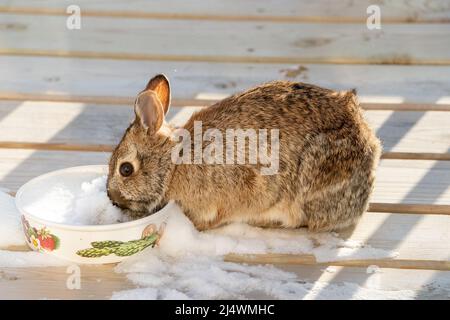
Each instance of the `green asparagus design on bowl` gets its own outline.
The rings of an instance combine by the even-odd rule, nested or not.
[[[148,225],[144,230],[141,239],[128,241],[126,242],[111,240],[99,241],[91,242],[91,248],[83,249],[76,252],[79,256],[90,258],[94,258],[98,257],[107,256],[111,254],[115,254],[117,256],[130,256],[141,251],[150,246],[155,246],[158,242],[162,235],[164,227],[162,224],[158,232],[154,225]]]

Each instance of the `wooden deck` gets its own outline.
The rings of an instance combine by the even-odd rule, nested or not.
[[[338,1],[274,0],[248,2],[237,0],[167,0],[114,2],[110,6],[99,0],[77,0],[82,12],[82,30],[67,30],[65,9],[72,1],[26,0],[0,0],[0,186],[13,192],[26,181],[42,173],[70,166],[105,163],[113,146],[117,143],[133,114],[131,104],[136,94],[153,74],[163,72],[171,78],[173,99],[170,120],[180,125],[196,110],[232,93],[269,80],[280,79],[309,82],[336,89],[357,88],[368,120],[383,141],[384,151],[370,208],[354,231],[341,234],[346,238],[358,240],[373,246],[398,251],[396,259],[341,261],[319,265],[312,256],[273,255],[257,256],[227,256],[228,261],[276,263],[307,281],[352,282],[364,286],[371,275],[365,271],[369,265],[379,265],[382,269],[378,279],[386,290],[398,288],[418,290],[418,298],[449,299],[449,287],[431,291],[426,288],[431,282],[443,279],[450,286],[450,3],[444,0],[398,1],[390,6],[381,4],[382,30],[366,29],[366,9],[373,1],[357,0],[343,5]],[[115,291],[134,287],[123,275],[114,273],[110,265],[98,267],[83,267],[82,290],[66,290],[66,268],[0,268],[0,298],[108,298]],[[323,271],[327,265],[337,266],[332,274]]]

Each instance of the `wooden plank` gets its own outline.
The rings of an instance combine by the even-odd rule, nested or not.
[[[0,101],[0,147],[7,148],[31,148],[47,150],[104,151],[112,151],[113,146],[117,144],[126,128],[134,116],[131,105],[127,107],[115,105],[108,106],[104,105],[77,103],[23,101]],[[365,116],[384,144],[384,158],[450,160],[450,113],[446,112],[367,111]],[[168,119],[172,124],[180,126],[196,111],[201,107],[185,107],[183,108],[171,108],[168,115]]]
[[[322,262],[317,262],[314,256],[310,255],[294,254],[229,254],[224,259],[229,262],[252,264],[281,264],[309,266],[309,265],[320,266],[329,266],[356,267],[367,268],[374,265],[378,267],[385,268],[424,270],[431,270],[450,271],[450,261],[422,260],[390,259],[349,260]]]
[[[99,145],[106,144],[110,145],[117,144],[130,121],[133,113],[132,107],[127,108],[118,106],[111,106],[107,108],[103,106],[87,106],[81,103],[17,102],[0,102],[0,135],[4,141],[32,142],[52,142],[60,145],[69,144],[83,144]],[[23,138],[14,139],[14,136]]]
[[[109,157],[109,153],[95,152],[54,151],[40,151],[29,149],[0,149],[0,186],[14,192],[23,184],[32,178],[48,172],[73,166],[102,164],[107,164]]]
[[[111,151],[114,145],[118,143],[124,132],[134,117],[133,105],[125,106],[111,106],[76,103],[19,101],[0,101],[0,138],[2,147],[14,147],[63,150],[102,151]],[[167,120],[174,125],[178,126],[183,124],[194,112],[201,109],[197,107],[187,107],[183,108],[171,108],[167,116]],[[44,146],[38,144],[48,143]]]
[[[0,14],[3,26],[0,30],[2,41],[1,54],[96,58],[177,61],[186,61],[278,63],[401,64],[444,65],[450,64],[450,53],[447,49],[450,43],[450,24],[424,24],[420,25],[396,24],[385,25],[382,30],[369,30],[365,24],[328,24],[324,25],[310,24],[243,22],[230,23],[226,21],[198,21],[193,24],[190,20],[118,19],[98,17],[84,17],[82,30],[67,30],[65,16],[46,16],[46,19],[37,19],[31,15]]]
[[[386,152],[382,154],[381,158],[384,159],[395,159],[416,160],[442,160],[449,161],[450,159],[450,153],[427,153],[422,152],[418,153],[402,152]]]
[[[0,144],[0,148],[13,149],[26,149],[43,150],[66,151],[74,151],[97,152],[112,152],[114,149],[114,145],[88,144],[76,144],[54,143],[53,142],[47,143],[40,143],[20,142],[6,141],[2,141]]]
[[[376,108],[397,108],[401,105],[414,104],[409,107],[425,109],[450,106],[450,83],[447,76],[450,72],[450,65],[438,68],[426,66],[342,65],[301,64],[251,64],[166,62],[162,61],[131,61],[64,58],[0,56],[1,82],[0,99],[33,100],[57,100],[88,103],[123,104],[131,104],[137,94],[152,76],[158,73],[165,73],[170,78],[174,105],[205,105],[234,93],[242,91],[265,82],[278,79],[307,82],[337,90],[345,90],[356,88],[361,101],[365,107]]]
[[[394,203],[396,204],[388,203],[383,203],[371,202],[368,209],[369,212],[391,212],[411,214],[425,214],[446,215],[450,215],[450,205],[438,205],[420,204],[416,204]]]
[[[399,204],[438,205],[450,206],[450,161],[408,160],[395,160],[387,159],[381,161],[378,169],[375,190],[371,201],[375,203]]]
[[[450,270],[450,249],[448,245],[450,226],[450,216],[403,214],[379,213],[366,213],[354,229],[347,230],[340,233],[343,238],[360,242],[367,244],[375,248],[381,248],[386,250],[398,252],[398,256],[395,258],[396,262],[390,262],[389,258],[381,266],[399,268],[414,268]],[[354,266],[363,263],[370,264],[370,261],[354,260]],[[353,262],[349,262],[345,265],[349,266]]]
[[[450,153],[450,113],[437,111],[431,112],[418,111],[414,112],[392,111],[380,111],[365,111],[365,117],[382,141],[383,145],[383,152],[388,153]]]
[[[0,268],[0,299],[109,299],[114,291],[131,289],[135,287],[126,278],[124,274],[118,274],[113,271],[114,265],[107,265],[103,266],[81,266],[81,290],[67,290],[66,283],[68,275],[65,268],[28,268],[20,269]],[[311,283],[328,283],[337,285],[345,283],[352,283],[364,288],[394,291],[401,290],[411,290],[416,292],[416,299],[448,299],[448,285],[450,281],[450,273],[442,271],[422,270],[404,270],[385,268],[380,268],[376,273],[368,273],[366,268],[345,267],[331,266],[327,268],[320,266],[279,265],[278,268],[296,274],[299,281]],[[349,299],[358,293],[353,291],[341,292],[341,299]],[[257,296],[261,298],[270,299],[270,296]],[[316,298],[321,298],[320,293]]]
[[[370,5],[375,4],[380,7],[383,23],[404,22],[408,23],[427,22],[448,22],[450,18],[450,5],[444,0],[412,1],[404,0],[386,3],[367,0],[344,3],[326,0],[313,1],[301,0],[294,1],[288,0],[267,0],[256,3],[233,0],[222,1],[218,0],[196,0],[187,2],[182,0],[154,0],[150,2],[142,0],[131,0],[126,3],[114,2],[105,6],[103,1],[97,0],[80,0],[76,3],[81,7],[83,15],[88,16],[132,17],[137,18],[172,19],[219,20],[243,20],[285,22],[365,22],[367,18],[366,11]],[[66,15],[66,8],[73,3],[69,0],[58,1],[44,0],[36,0],[32,2],[24,0],[1,0],[0,5],[0,11],[5,12],[35,14],[51,14]]]
[[[397,103],[399,104],[391,103],[385,103],[381,102],[375,103],[367,103],[362,102],[361,105],[363,109],[370,110],[384,110],[407,111],[450,111],[450,105],[441,103],[437,104],[415,103]],[[449,100],[445,99],[446,103]]]
[[[130,97],[114,97],[92,96],[80,96],[52,94],[32,94],[0,91],[0,100],[12,101],[41,101],[64,102],[69,102],[93,104],[124,105],[132,105],[135,99]],[[405,111],[450,111],[450,104],[415,103],[405,103],[387,102],[370,103],[364,102],[366,97],[360,95],[360,104],[363,109],[368,110],[382,110]],[[183,107],[187,105],[189,106],[204,107],[211,105],[221,100],[222,99],[175,99],[177,98],[171,100],[172,107]],[[226,96],[221,96],[221,98],[225,98]]]
[[[376,259],[360,259],[353,255],[354,258],[341,258],[337,257],[324,260],[319,257],[318,261],[313,254],[280,254],[276,253],[253,255],[230,254],[225,258],[229,261],[244,263],[263,263],[309,265],[332,265],[366,267],[373,265],[377,265],[381,267],[407,269],[430,269],[450,271],[450,246],[450,216],[432,215],[399,214],[391,213],[366,213],[355,227],[340,233],[340,237],[347,240],[365,244],[378,249],[382,249],[392,253],[397,252],[398,256],[393,259],[382,258]],[[303,231],[287,230],[286,232],[293,236]]]
[[[375,248],[379,248],[398,252],[397,260],[409,260],[444,261],[446,266],[442,268],[450,271],[450,248],[448,244],[450,243],[450,216],[379,213],[365,214],[357,225],[355,229],[341,232],[340,235],[346,239],[353,240],[367,244]],[[413,268],[413,262],[409,267]]]
[[[67,269],[62,267],[28,268],[0,268],[0,299],[44,299],[109,299],[114,291],[125,290],[135,288],[127,279],[125,274],[121,274],[115,273],[113,269],[114,265],[103,265],[101,266],[80,266],[81,282],[81,288],[70,290],[67,286],[68,277],[74,273],[67,273]]]

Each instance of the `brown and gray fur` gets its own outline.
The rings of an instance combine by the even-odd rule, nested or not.
[[[364,119],[354,91],[338,92],[303,83],[283,81],[274,81],[234,95],[196,113],[183,126],[193,133],[193,121],[202,121],[203,132],[210,127],[224,131],[229,128],[279,129],[280,144],[279,157],[279,173],[274,175],[261,175],[259,165],[242,165],[174,164],[171,160],[171,152],[177,141],[173,141],[171,134],[174,129],[163,121],[170,102],[170,88],[166,77],[159,75],[151,80],[136,102],[135,108],[136,118],[130,126],[111,157],[108,181],[108,193],[113,202],[123,208],[131,215],[137,217],[148,215],[171,199],[175,200],[198,229],[203,230],[234,222],[245,222],[257,226],[295,228],[305,226],[312,230],[324,231],[337,230],[353,225],[366,210],[375,179],[375,171],[380,155],[380,143]],[[120,176],[119,169],[122,162],[130,162],[135,169],[130,177]]]

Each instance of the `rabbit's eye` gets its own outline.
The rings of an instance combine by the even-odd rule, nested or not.
[[[120,169],[119,170],[121,175],[125,177],[127,177],[131,175],[133,173],[134,169],[132,164],[128,162],[125,162],[120,165]]]

